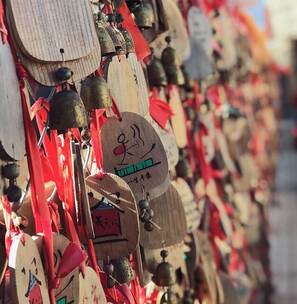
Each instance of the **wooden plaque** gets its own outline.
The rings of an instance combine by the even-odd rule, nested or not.
[[[162,0],[168,23],[169,27],[169,31],[163,33],[156,38],[150,45],[154,50],[154,52],[157,57],[161,57],[162,51],[168,46],[165,40],[166,36],[170,35],[172,39],[171,45],[176,49],[176,52],[180,60],[183,61],[187,59],[190,55],[190,46],[189,39],[187,31],[183,17],[177,5],[175,0]]]
[[[102,128],[101,133],[103,152],[103,166],[106,172],[110,172],[114,173],[125,180],[131,188],[135,195],[149,195],[151,191],[163,184],[168,177],[168,164],[166,154],[163,146],[159,137],[150,124],[142,116],[129,112],[125,112],[121,114],[121,121],[115,117],[109,118]],[[167,188],[158,190],[164,194]]]
[[[0,43],[0,68],[1,72],[0,79],[0,149],[0,158],[7,160],[21,160],[25,154],[25,140],[22,111],[22,106],[17,75],[16,74],[15,64],[12,56],[10,47],[8,43],[4,44]]]
[[[154,210],[154,214],[153,220],[161,229],[154,228],[154,230],[150,232],[146,231],[142,225],[140,225],[140,243],[144,248],[149,249],[159,249],[165,246],[170,246],[175,245],[182,242],[187,232],[185,212],[182,203],[181,199],[177,191],[173,185],[170,185],[168,189],[164,194],[157,198],[150,201],[150,207]]]
[[[107,82],[112,96],[120,112],[128,111],[135,113],[141,113],[141,105],[139,101],[139,93],[135,78],[135,75],[130,64],[125,55],[121,55],[119,56],[113,56],[110,62],[107,67]]]
[[[128,60],[131,66],[132,70],[134,74],[134,79],[136,83],[138,95],[139,110],[139,114],[144,117],[149,111],[149,97],[148,86],[143,69],[140,62],[139,62],[135,53],[130,53],[128,56]]]
[[[34,303],[41,304],[50,304],[49,300],[48,289],[41,259],[37,246],[30,236],[26,234],[20,235],[13,238],[13,240],[10,251],[8,264],[10,272],[10,286],[13,303],[20,304],[30,304]]]
[[[171,119],[172,127],[174,133],[176,138],[177,146],[180,148],[184,148],[187,144],[187,133],[185,117],[181,99],[177,88],[173,88],[170,92],[170,96],[169,103],[171,107],[174,114]]]
[[[182,178],[178,178],[172,182],[172,185],[175,186],[176,190],[177,190],[181,198],[183,205],[186,217],[187,223],[187,232],[190,233],[197,229],[200,223],[202,214],[201,214],[196,201],[193,193],[190,187],[187,182],[183,179]]]
[[[82,274],[80,274],[79,279],[80,279],[79,290],[80,297],[79,302],[81,304],[107,304],[107,302],[102,285],[99,278],[94,270],[90,267],[86,267],[85,270],[85,276],[84,278]]]
[[[169,122],[167,124],[165,129],[161,128],[155,120],[149,115],[146,118],[150,123],[153,127],[159,136],[160,138],[166,153],[168,162],[169,170],[173,170],[177,164],[179,159],[179,153],[177,144],[176,139],[171,126]]]
[[[125,181],[116,175],[111,174],[107,174],[101,178],[94,176],[89,176],[86,181],[95,235],[95,239],[93,241],[96,253],[98,259],[106,260],[107,258],[114,259],[127,256],[134,251],[139,241],[139,224],[137,208],[134,196],[131,190]]]
[[[74,1],[63,0],[43,0],[39,1],[33,0],[14,0],[7,3],[9,23],[19,56],[21,60],[35,80],[44,85],[55,85],[54,72],[63,65],[68,67],[74,72],[73,81],[80,80],[95,71],[100,64],[101,58],[101,54],[100,45],[97,37],[92,13],[89,1],[73,0]]]
[[[79,276],[79,269],[77,268],[65,277],[66,278],[61,279],[61,284],[58,289],[55,289],[56,304],[71,303],[76,304],[80,304],[79,300],[80,298],[80,291],[79,287],[80,283]],[[55,267],[55,271],[57,271],[62,257],[65,250],[70,243],[70,242],[66,237],[61,234],[54,233],[53,237],[54,257]]]

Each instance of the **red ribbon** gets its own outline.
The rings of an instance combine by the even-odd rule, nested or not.
[[[159,98],[158,94],[156,89],[153,89],[151,95],[149,99],[149,109],[151,117],[159,124],[161,128],[165,129],[168,122],[173,115],[172,109],[171,108],[169,104],[165,101]]]
[[[8,32],[5,23],[4,19],[5,17],[5,12],[3,2],[4,1],[0,0],[0,29],[2,41],[3,45],[4,44],[7,42],[8,38]]]
[[[48,204],[47,206],[44,185],[44,179],[42,169],[42,165],[35,131],[31,121],[25,93],[24,69],[18,69],[20,80],[20,89],[23,113],[26,144],[26,151],[31,182],[31,191],[32,209],[35,221],[36,231],[38,233],[43,233],[44,247],[44,254],[49,275],[50,295],[50,300],[52,304],[56,303],[55,302],[54,290],[51,286],[54,280],[54,263],[53,244],[51,223],[51,219]]]
[[[132,17],[128,7],[125,1],[120,1],[123,3],[117,9],[118,13],[122,14],[123,18],[123,22],[122,23],[123,27],[127,29],[130,33],[133,39],[135,47],[136,54],[138,58],[139,62],[143,60],[151,54],[148,44],[144,38],[141,32],[135,23]]]

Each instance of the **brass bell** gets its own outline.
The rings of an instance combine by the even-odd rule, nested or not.
[[[81,91],[80,95],[83,102],[86,110],[90,111],[94,109],[106,108],[110,108],[112,106],[112,102],[109,90],[107,83],[103,77],[93,76],[91,76],[87,78],[82,82]]]
[[[178,297],[176,293],[175,293],[169,288],[163,295],[161,298],[160,303],[161,304],[179,304],[180,302]]]
[[[191,168],[189,162],[186,157],[187,155],[186,151],[185,150],[181,150],[179,151],[180,153],[179,160],[175,168],[176,172],[176,176],[178,177],[185,178],[190,177],[192,174]]]
[[[176,53],[176,51],[171,45],[171,38],[172,37],[168,36],[164,39],[167,43],[167,47],[163,50],[161,58],[162,62],[164,66],[180,66],[181,64]]]
[[[135,53],[135,47],[133,39],[129,31],[125,29],[122,27],[120,27],[119,30],[124,38],[125,42],[126,50],[126,54],[133,53]]]
[[[112,40],[115,47],[116,52],[118,55],[125,54],[126,54],[126,43],[124,38],[122,34],[115,26],[115,17],[113,14],[109,14],[111,15],[108,15],[108,22],[110,23],[106,28],[106,29]]]
[[[64,86],[63,90],[57,93],[56,92],[50,102],[49,123],[50,129],[55,130],[64,131],[68,129],[75,128],[81,128],[87,126],[87,118],[86,113],[83,102],[79,96],[75,91],[71,90]]]
[[[115,280],[121,284],[129,284],[134,278],[134,272],[128,259],[129,258],[124,257],[120,257],[122,258],[111,260],[111,262],[114,267],[113,273],[112,275]]]
[[[111,37],[107,30],[108,26],[109,26],[105,20],[106,16],[103,13],[99,12],[97,16],[96,29],[98,39],[100,44],[101,52],[102,56],[105,56],[114,55],[116,52],[115,46]]]
[[[169,84],[172,84],[180,86],[184,85],[185,81],[184,75],[182,71],[180,66],[180,62],[176,53],[176,50],[170,45],[171,41],[170,35],[166,37],[166,41],[169,45],[163,50],[161,58],[162,63],[164,67],[165,71],[168,81]]]
[[[134,15],[136,25],[141,29],[147,29],[152,27],[154,22],[154,13],[152,5],[149,3],[143,3],[142,0],[139,4],[135,5],[132,11]]]
[[[151,59],[148,65],[147,66],[147,70],[149,83],[151,87],[162,87],[167,85],[168,84],[166,74],[163,66],[161,60],[154,56],[153,51],[151,48],[152,56],[151,54]]]
[[[162,287],[169,287],[175,284],[176,282],[176,275],[173,266],[169,263],[164,260],[168,257],[168,251],[166,250],[162,250],[160,254],[163,260],[157,267],[155,273],[152,278],[152,280],[157,286]]]
[[[167,66],[163,64],[164,65],[167,78],[169,84],[171,84],[179,86],[183,86],[185,82],[184,76],[180,67],[176,66]]]

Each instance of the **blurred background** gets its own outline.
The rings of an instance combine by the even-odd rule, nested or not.
[[[274,303],[297,303],[297,265],[296,261],[297,253],[297,239],[296,235],[297,229],[297,181],[296,177],[297,167],[297,153],[296,155],[297,143],[296,121],[297,93],[297,2],[294,0],[270,0],[248,1],[243,0],[239,3],[246,8],[250,15],[254,17],[258,25],[268,37],[270,51],[275,61],[282,73],[279,77],[279,81],[281,86],[281,113],[282,117],[281,128],[281,152],[278,164],[274,198],[273,206],[270,210],[270,227],[271,233],[270,238],[272,271],[274,295]]]

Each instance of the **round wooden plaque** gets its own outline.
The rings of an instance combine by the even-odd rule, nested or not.
[[[161,128],[155,120],[149,115],[146,118],[150,123],[153,127],[159,136],[160,138],[166,153],[168,162],[169,170],[173,170],[177,164],[179,159],[179,153],[177,144],[176,139],[171,126],[169,122],[167,124],[165,129]]]
[[[177,146],[180,148],[184,148],[187,144],[187,133],[185,116],[183,108],[181,99],[177,88],[173,88],[170,92],[170,96],[169,103],[171,107],[174,114],[171,119],[172,127],[174,133],[176,138]]]
[[[0,68],[1,72],[0,79],[0,158],[7,160],[21,160],[25,155],[25,141],[21,100],[17,75],[16,76],[15,64],[12,56],[10,47],[8,43],[4,44],[0,43]]]
[[[86,267],[85,270],[85,276],[81,275],[80,273],[79,280],[80,278],[79,290],[80,298],[78,303],[83,304],[107,304],[107,302],[102,285],[99,278],[94,270],[90,267]]]
[[[142,116],[146,116],[149,111],[149,95],[148,86],[141,63],[139,62],[135,53],[130,53],[128,56],[128,60],[130,64],[134,74],[134,79],[136,83],[138,95],[139,109],[139,114]]]
[[[186,219],[184,210],[181,199],[177,191],[173,185],[170,185],[168,189],[164,194],[157,198],[150,201],[150,206],[154,211],[154,215],[153,220],[161,229],[154,228],[154,230],[150,232],[146,231],[142,225],[140,225],[140,243],[144,248],[151,249],[159,249],[165,246],[170,246],[175,245],[182,242],[187,232]]]
[[[10,272],[10,286],[13,303],[20,304],[50,304],[49,300],[48,289],[44,272],[41,258],[36,244],[28,234],[22,234],[24,235],[19,235],[13,238],[13,240],[10,251],[8,264]]]
[[[106,258],[115,259],[128,255],[134,251],[139,241],[139,224],[137,208],[134,196],[131,190],[125,181],[117,176],[109,173],[102,177],[94,176],[87,177],[86,181],[93,224],[95,234],[95,238],[93,241],[97,258],[105,260]]]
[[[79,278],[79,269],[76,269],[70,273],[65,278],[61,279],[61,284],[59,288],[55,290],[56,304],[71,303],[76,304],[80,304],[79,299],[80,299],[79,288],[80,281]],[[57,271],[63,254],[65,250],[70,243],[70,242],[66,237],[61,234],[54,233],[53,237],[54,257],[55,267],[55,271]]]
[[[107,68],[107,82],[112,96],[120,112],[128,111],[135,113],[141,113],[141,108],[139,100],[139,92],[138,88],[136,84],[135,75],[130,64],[125,55],[119,56],[113,56]]]
[[[110,117],[102,128],[101,133],[103,152],[103,166],[106,172],[110,172],[114,173],[126,181],[135,195],[150,195],[150,191],[158,188],[159,195],[165,192],[167,189],[158,187],[163,184],[168,177],[168,164],[165,150],[159,137],[149,122],[139,115],[128,112],[123,112],[120,120],[115,117]]]

